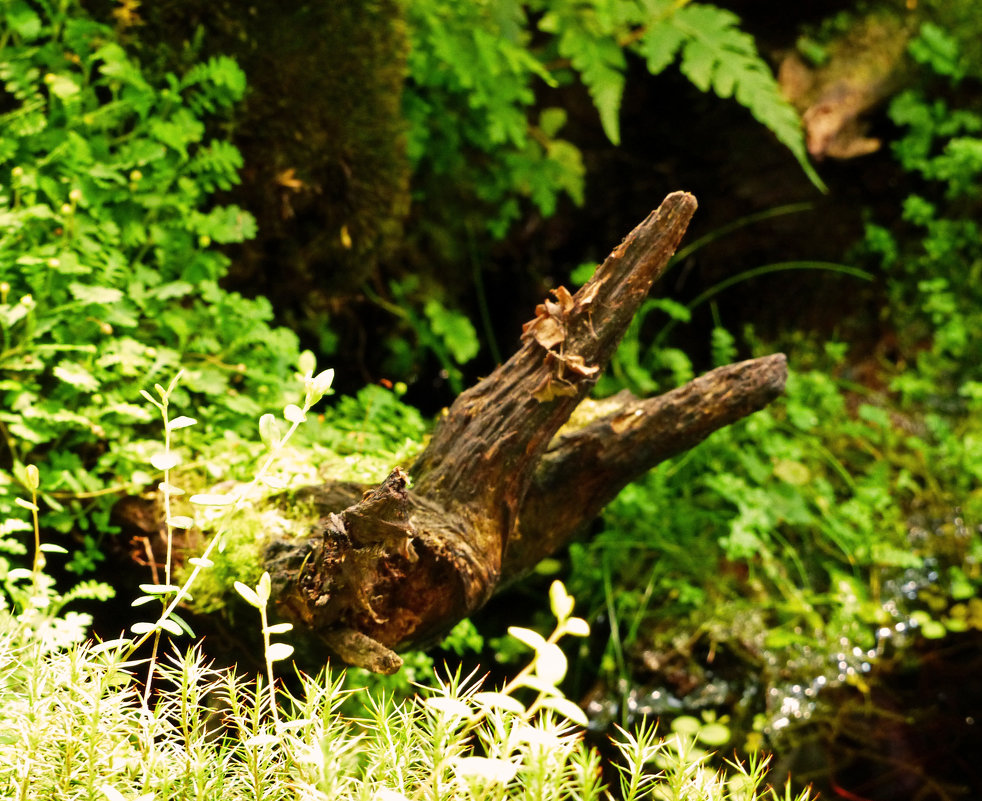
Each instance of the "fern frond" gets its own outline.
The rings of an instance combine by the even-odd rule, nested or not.
[[[731,12],[708,4],[689,3],[651,22],[635,47],[645,59],[649,70],[653,75],[663,70],[679,57],[679,69],[701,92],[712,91],[721,98],[733,98],[774,134],[781,143],[789,149],[814,185],[825,192],[825,186],[809,162],[800,119],[795,109],[782,95],[778,84],[768,65],[759,55],[753,37],[739,28],[739,18]]]
[[[190,163],[188,169],[205,192],[213,193],[216,189],[227,190],[239,183],[238,170],[242,168],[244,162],[240,150],[228,141],[215,139],[197,150]]]
[[[217,56],[191,68],[180,81],[180,87],[189,106],[198,114],[206,112],[212,113],[219,109],[230,107],[244,96],[246,88],[246,76],[235,60],[226,56]]]
[[[585,4],[564,4],[545,14],[539,22],[539,28],[556,36],[559,54],[568,60],[585,85],[599,114],[604,131],[612,143],[619,144],[620,137],[618,116],[625,82],[624,73],[626,62],[623,51],[616,37],[617,26],[623,21],[620,14],[614,14],[602,1]]]
[[[96,600],[105,601],[115,597],[115,590],[109,584],[95,580],[84,580],[75,585],[61,597],[61,604],[64,605],[76,600]]]

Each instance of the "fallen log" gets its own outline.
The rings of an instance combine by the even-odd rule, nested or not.
[[[431,440],[408,471],[398,466],[377,488],[338,483],[300,491],[296,497],[314,506],[322,519],[307,536],[271,537],[265,546],[264,565],[271,575],[277,612],[348,663],[386,674],[402,665],[396,650],[429,644],[482,605],[500,588],[570,541],[630,482],[663,460],[696,444],[714,431],[769,404],[783,389],[787,368],[782,354],[722,367],[659,397],[641,400],[623,392],[571,420],[613,354],[629,323],[673,254],[697,205],[691,194],[674,193],[624,240],[576,294],[558,287],[524,327],[519,350],[491,374],[460,395],[435,428]]]

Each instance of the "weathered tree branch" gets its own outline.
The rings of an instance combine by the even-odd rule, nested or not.
[[[607,401],[604,415],[568,433],[560,432],[536,466],[533,482],[521,506],[520,537],[508,546],[502,571],[507,580],[515,579],[571,540],[628,484],[663,461],[698,444],[711,433],[765,407],[783,392],[787,372],[785,355],[779,354],[717,368],[677,389],[652,398],[638,399],[625,390]]]
[[[785,357],[778,355],[720,368],[658,398],[638,399],[625,392],[603,402],[604,408],[588,420],[570,419],[605,367],[633,317],[673,253],[697,205],[690,195],[676,192],[634,230],[575,295],[560,287],[536,309],[534,319],[524,326],[521,347],[508,361],[459,397],[438,424],[431,439],[408,473],[397,467],[376,489],[338,483],[300,493],[324,515],[309,537],[270,538],[264,556],[280,614],[321,641],[346,662],[389,674],[402,664],[394,649],[428,643],[486,602],[495,590],[562,546],[595,517],[626,484],[669,456],[693,446],[713,431],[766,405],[783,389]]]
[[[553,437],[595,383],[639,307],[676,248],[697,205],[691,194],[675,193],[633,231],[574,296],[562,287],[536,309],[536,317],[524,327],[521,348],[492,374],[458,397],[411,470],[412,490],[401,470],[395,471],[377,491],[358,504],[328,518],[312,551],[305,545],[299,572],[291,571],[298,559],[287,557],[289,573],[276,576],[282,609],[287,616],[315,631],[359,632],[382,646],[381,655],[391,662],[385,649],[428,640],[485,603],[500,581],[503,555],[518,526],[519,511],[537,464]],[[360,651],[341,654],[374,670],[383,667]]]
[[[626,485],[664,461],[697,445],[713,432],[764,408],[783,392],[787,371],[785,355],[776,354],[718,368],[656,398],[638,399],[626,390],[601,402],[584,401],[580,406],[591,405],[585,421],[572,420],[558,432],[537,465],[528,491],[520,506],[518,530],[507,547],[501,571],[501,584],[509,583],[527,573],[540,561],[558,551],[594,520]],[[301,489],[298,497],[323,517],[357,503],[369,486],[339,482]]]

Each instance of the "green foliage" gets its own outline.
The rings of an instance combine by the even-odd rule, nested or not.
[[[592,98],[605,133],[614,145],[620,142],[619,115],[630,53],[643,59],[651,75],[659,74],[677,60],[680,72],[699,89],[742,104],[792,152],[816,186],[823,187],[807,158],[800,122],[792,106],[782,96],[772,72],[733,13],[706,3],[654,0],[545,0],[457,3],[446,0],[427,0],[410,4],[407,11],[412,43],[405,106],[410,125],[409,155],[428,203],[450,202],[459,215],[453,191],[473,186],[477,201],[486,205],[483,224],[500,237],[521,212],[520,200],[528,200],[545,216],[552,214],[561,193],[582,204],[584,171],[578,147],[558,136],[567,118],[563,109],[550,107],[533,114],[537,86],[560,87],[580,79]]]
[[[253,217],[239,207],[216,205],[209,195],[235,185],[242,161],[236,149],[221,137],[221,122],[245,91],[244,75],[230,58],[215,57],[179,75],[150,79],[117,42],[113,30],[90,19],[75,3],[39,4],[10,0],[2,5],[4,31],[0,44],[0,130],[0,425],[3,465],[22,484],[22,466],[30,461],[47,464],[45,523],[64,531],[89,528],[93,547],[105,526],[94,528],[85,513],[107,489],[141,486],[149,477],[138,465],[142,426],[152,418],[133,401],[139,387],[188,365],[180,400],[192,395],[212,403],[214,429],[242,429],[259,414],[260,403],[273,402],[298,352],[294,335],[269,326],[273,311],[264,299],[250,300],[219,288],[229,260],[210,244],[239,242],[255,233]],[[14,482],[0,481],[0,514],[8,514]],[[99,557],[88,548],[72,565],[80,571]]]
[[[699,676],[694,644],[743,662],[757,675],[756,659],[784,666],[782,675],[763,673],[764,689],[786,680],[863,683],[862,672],[881,650],[976,627],[982,567],[979,410],[982,355],[975,332],[980,326],[982,161],[978,157],[982,120],[973,104],[960,105],[952,86],[929,81],[896,97],[889,115],[903,132],[893,149],[903,169],[916,177],[917,190],[900,200],[901,225],[868,225],[863,246],[855,252],[870,270],[802,263],[866,278],[879,272],[888,300],[882,319],[896,332],[895,361],[880,360],[877,379],[860,384],[849,366],[849,346],[791,336],[783,345],[794,355],[785,398],[668,463],[622,493],[605,511],[605,531],[590,543],[572,546],[570,587],[595,615],[604,614],[613,626],[602,667],[613,675],[627,676],[629,654],[643,652],[683,660]],[[662,315],[663,325],[652,334],[653,315],[628,332],[603,391],[612,392],[624,385],[647,393],[686,378],[688,359],[664,335],[671,326],[685,323],[692,307],[651,300],[642,314]],[[929,26],[910,45],[916,59],[951,82],[973,72],[945,32]],[[735,339],[718,327],[711,334],[710,348],[717,363],[735,357]],[[735,276],[699,295],[696,303],[715,297],[744,276]],[[747,273],[773,272],[789,265],[769,265]],[[804,645],[811,657],[796,658]],[[688,642],[679,646],[680,626]]]
[[[53,578],[45,570],[48,554],[66,554],[66,549],[54,543],[42,542],[39,521],[38,492],[41,486],[41,473],[35,465],[27,465],[24,474],[31,501],[16,497],[16,505],[31,512],[31,524],[12,518],[4,523],[4,532],[28,531],[33,533],[33,555],[31,568],[11,567],[9,560],[0,555],[0,639],[7,635],[3,625],[12,614],[16,615],[18,636],[31,640],[38,654],[50,653],[83,642],[92,619],[90,614],[64,610],[66,606],[77,600],[106,600],[114,596],[113,588],[103,583],[94,581],[81,581],[65,593],[57,592]],[[0,551],[15,554],[26,554],[29,550],[17,539],[3,541]]]
[[[982,322],[980,283],[982,276],[982,229],[978,223],[982,199],[982,117],[970,102],[964,107],[937,95],[936,86],[931,81],[902,93],[889,106],[890,119],[904,131],[892,149],[904,170],[921,178],[917,190],[902,200],[902,225],[891,229],[872,223],[867,225],[864,256],[879,263],[886,276],[891,320],[901,340],[901,349],[914,369],[898,371],[891,384],[906,402],[927,406],[932,411],[966,417],[977,408],[981,349],[974,333]],[[917,60],[942,77],[955,83],[965,72],[956,41],[935,26],[925,25],[909,47]],[[967,477],[977,480],[979,466],[976,459],[959,459]]]
[[[423,292],[418,276],[412,275],[398,281],[392,281],[389,286],[393,301],[384,300],[369,291],[376,303],[404,322],[412,335],[411,339],[398,332],[386,341],[390,356],[385,363],[386,369],[397,375],[410,376],[418,363],[427,353],[435,356],[453,391],[457,394],[464,389],[459,366],[469,362],[478,352],[479,344],[476,332],[469,319],[460,312],[445,306],[431,291]],[[422,310],[418,309],[416,299],[421,296],[426,297]]]

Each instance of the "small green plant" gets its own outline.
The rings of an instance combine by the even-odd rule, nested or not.
[[[24,472],[31,499],[16,498],[17,506],[30,512],[32,521],[22,529],[33,533],[31,568],[13,567],[6,558],[0,556],[0,581],[3,591],[0,595],[0,615],[12,615],[17,636],[34,638],[41,653],[47,653],[84,641],[91,622],[91,615],[64,609],[68,605],[77,600],[106,600],[114,596],[114,589],[103,582],[81,581],[64,593],[58,592],[54,581],[46,571],[48,554],[64,555],[68,553],[64,547],[51,542],[42,542],[39,520],[38,493],[41,487],[41,473],[35,465],[28,465]],[[30,550],[13,540],[4,543],[5,549],[16,553],[26,553]],[[16,529],[8,525],[8,531]]]
[[[165,583],[140,585],[145,594],[134,601],[133,606],[139,606],[159,599],[164,609],[154,622],[145,621],[134,624],[130,629],[139,638],[133,641],[123,638],[112,643],[133,653],[152,636],[154,643],[145,693],[148,698],[156,663],[157,649],[162,630],[176,636],[194,633],[176,611],[191,595],[191,589],[202,572],[214,566],[213,557],[222,550],[235,512],[247,503],[256,488],[264,486],[277,490],[284,490],[284,482],[272,474],[272,467],[283,449],[306,419],[308,414],[330,389],[335,374],[331,368],[315,374],[316,362],[311,352],[305,350],[299,359],[300,377],[304,386],[302,405],[290,403],[283,408],[283,417],[290,427],[284,432],[275,416],[268,412],[259,418],[259,435],[267,451],[252,480],[230,493],[195,493],[187,501],[200,508],[220,510],[214,525],[214,533],[202,555],[187,559],[191,569],[180,586],[170,583],[170,561],[174,529],[186,531],[196,525],[193,517],[170,514],[172,498],[184,495],[184,490],[170,482],[170,472],[181,463],[181,457],[171,447],[171,431],[194,425],[197,421],[187,416],[169,417],[170,399],[181,376],[179,372],[166,388],[155,384],[158,399],[143,391],[146,400],[158,408],[163,420],[165,433],[164,449],[150,458],[151,466],[163,472],[163,480],[157,485],[164,502],[168,564],[165,568]],[[271,631],[265,619],[265,601],[263,601],[263,635],[266,642]],[[240,594],[250,589],[237,580],[234,585]],[[266,601],[269,596],[268,586],[264,591]]]
[[[939,92],[937,81],[956,85],[964,70],[956,41],[938,28],[927,24],[911,44],[911,54],[926,67],[924,71],[942,76],[899,94],[889,106],[890,119],[904,132],[892,148],[903,170],[920,178],[918,188],[902,200],[902,225],[892,229],[869,222],[862,254],[883,269],[889,296],[890,320],[897,331],[904,359],[913,369],[897,369],[891,387],[906,401],[949,416],[951,412],[970,413],[977,407],[982,376],[978,373],[980,352],[974,332],[982,319],[979,312],[979,281],[982,262],[978,216],[982,183],[982,117],[970,103],[961,108]],[[967,477],[979,478],[980,464],[974,458],[960,465]]]
[[[267,671],[267,685],[270,696],[270,708],[273,715],[274,725],[279,723],[278,712],[278,705],[275,695],[276,680],[273,666],[275,662],[287,659],[295,652],[293,646],[282,642],[273,643],[269,637],[274,634],[285,634],[292,630],[292,624],[288,622],[269,624],[267,609],[271,594],[271,579],[268,572],[264,572],[256,586],[252,588],[238,581],[234,585],[235,589],[244,600],[260,612],[264,654]]]
[[[414,298],[420,294],[420,283],[417,276],[411,275],[401,280],[389,282],[392,301],[383,298],[366,287],[366,292],[374,302],[405,324],[412,333],[415,345],[401,333],[391,337],[385,342],[390,354],[384,365],[385,369],[396,375],[410,376],[425,353],[431,353],[435,356],[453,392],[457,395],[464,389],[460,367],[475,357],[479,349],[479,342],[474,327],[465,315],[447,307],[431,294],[424,302],[421,311],[415,308]]]

